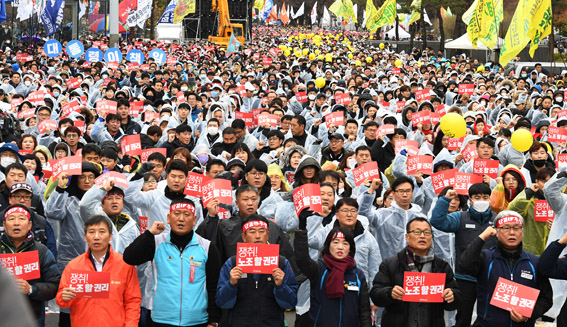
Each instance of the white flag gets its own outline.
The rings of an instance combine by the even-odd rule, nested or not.
[[[87,7],[88,5],[86,1],[80,1],[79,4],[79,9],[80,7],[79,14],[79,19],[81,19],[86,13]]]
[[[424,22],[428,23],[431,27],[432,25],[432,24],[429,18],[425,9],[425,8],[423,9],[424,15]]]
[[[27,20],[28,19],[32,16],[33,12],[33,2],[30,0],[21,0],[18,7],[17,14],[17,18],[21,21]]]
[[[135,15],[136,13],[136,21],[137,25],[141,28],[144,28],[144,25],[147,19],[151,18],[152,8],[152,0],[138,0],[137,9]]]
[[[316,1],[312,9],[311,14],[311,23],[312,25],[316,24],[317,20],[317,3]]]
[[[294,14],[292,15],[292,19],[296,19],[298,17],[302,16],[304,13],[304,3],[305,5],[304,1],[298,11]]]
[[[322,26],[330,26],[331,20],[330,14],[329,13],[325,5],[324,7],[324,11],[322,21]]]

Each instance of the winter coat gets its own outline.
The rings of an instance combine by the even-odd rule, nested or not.
[[[546,200],[542,191],[534,192],[531,188],[526,188],[508,205],[508,209],[519,213],[524,219],[523,246],[525,251],[532,253],[538,256],[542,254],[546,246],[549,234],[547,222],[535,221],[535,200]]]
[[[514,197],[524,189],[526,185],[525,179],[521,171],[515,166],[510,164],[503,169],[499,175],[501,177],[504,179],[504,174],[511,173],[518,181],[518,185],[515,191],[515,195],[511,195],[505,193],[511,193],[511,190],[506,190],[503,184],[498,184],[493,190],[490,199],[490,204],[491,208],[494,213],[498,213],[504,210],[507,210],[508,206],[511,201],[509,199],[513,196]]]
[[[557,240],[550,243],[543,253],[540,256],[537,267],[537,272],[542,276],[559,280],[563,280],[567,279],[567,258],[561,256],[561,254],[565,248],[565,244],[560,244]],[[560,313],[556,320],[558,326],[567,326],[567,305],[561,301],[559,304],[563,303]]]

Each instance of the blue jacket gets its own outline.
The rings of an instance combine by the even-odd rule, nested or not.
[[[268,274],[244,274],[235,287],[230,284],[230,272],[235,266],[235,256],[231,256],[224,264],[221,270],[218,284],[216,302],[219,307],[225,309],[231,309],[230,316],[230,326],[236,326],[240,327],[249,326],[262,326],[266,327],[270,326],[279,327],[284,327],[284,309],[294,309],[297,302],[297,295],[298,285],[294,274],[288,261],[282,256],[279,257],[280,262],[279,267],[285,274],[282,285],[278,287],[275,286],[272,275]]]
[[[537,266],[537,270],[540,275],[545,277],[563,280],[567,279],[567,258],[564,257],[560,257],[561,253],[565,248],[565,244],[561,244],[556,241],[552,241],[541,255]],[[562,307],[559,315],[556,320],[558,326],[567,326],[567,306],[565,301]]]

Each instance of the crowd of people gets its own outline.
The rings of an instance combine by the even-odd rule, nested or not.
[[[7,47],[0,54],[0,132],[0,206],[2,221],[1,254],[37,252],[40,277],[17,280],[16,290],[28,299],[33,322],[17,316],[11,326],[44,326],[47,302],[54,299],[59,308],[59,326],[284,326],[286,318],[295,312],[295,326],[534,326],[537,320],[567,326],[564,281],[567,277],[567,259],[560,258],[567,242],[567,151],[567,106],[564,100],[567,70],[558,75],[549,73],[538,63],[519,72],[464,56],[447,57],[429,48],[400,53],[388,44],[369,46],[365,32],[254,28],[252,39],[231,54],[204,41],[178,43],[132,40],[122,42],[123,62],[113,63],[42,55],[41,48]],[[271,273],[246,273],[236,261],[238,243],[279,245],[279,261]],[[445,277],[437,303],[408,301],[405,274],[440,273]],[[494,306],[491,300],[502,279],[539,290],[533,302],[522,301],[531,313]],[[109,278],[104,297],[84,296],[85,289],[75,286],[87,271]],[[439,119],[450,112],[464,117],[467,135],[459,139],[449,138],[440,127]],[[320,189],[320,211],[309,205],[299,211],[295,191],[314,184]],[[215,193],[208,199],[193,192],[202,180],[227,180],[232,192]],[[519,151],[510,136],[521,129],[531,131],[534,143],[525,151]],[[449,173],[477,174],[480,179],[463,186],[449,181]],[[125,57],[134,47],[145,53],[147,66],[132,65]],[[157,47],[176,59],[160,65],[146,53]],[[106,39],[82,39],[85,49],[106,44]],[[133,153],[128,138],[139,134],[139,152]],[[378,170],[360,176],[358,168],[375,163]],[[494,171],[476,169],[478,161],[494,164]],[[432,165],[413,165],[416,155]],[[460,91],[459,85],[474,85],[470,92]],[[541,205],[549,206],[541,220]]]

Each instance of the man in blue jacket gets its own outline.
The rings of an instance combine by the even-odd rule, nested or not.
[[[459,196],[454,189],[447,191],[446,195],[438,200],[432,214],[430,221],[433,227],[445,232],[451,233],[455,233],[455,276],[460,290],[464,295],[461,304],[457,312],[456,323],[456,327],[470,327],[471,321],[476,295],[477,286],[475,277],[464,273],[459,269],[459,260],[469,244],[484,230],[491,225],[495,215],[490,208],[489,201],[491,193],[490,187],[484,183],[472,184],[469,190],[469,209],[464,211],[457,211],[449,214],[448,212],[451,201]],[[490,239],[485,243],[483,248],[488,249],[496,245],[496,239]]]
[[[230,309],[230,316],[229,325],[241,327],[249,326],[284,327],[284,310],[294,308],[297,302],[297,295],[298,285],[290,265],[286,258],[279,255],[279,267],[273,270],[271,275],[267,274],[244,274],[241,267],[236,266],[236,256],[232,256],[223,265],[219,278],[216,301],[218,306],[224,309]],[[258,243],[267,244],[269,235],[267,218],[257,215],[251,215],[242,221],[242,238],[245,243]]]
[[[553,301],[553,292],[548,278],[536,272],[538,264],[538,257],[522,249],[523,230],[524,220],[521,215],[514,211],[506,210],[499,213],[494,220],[494,227],[489,226],[474,240],[470,244],[462,255],[459,265],[460,271],[477,278],[477,318],[473,326],[478,327],[501,326],[517,326],[521,327],[534,326],[536,320],[551,308]],[[500,277],[533,288],[538,289],[540,292],[533,309],[531,317],[525,317],[514,310],[508,311],[489,304]],[[483,249],[485,242],[493,236],[497,236],[497,246],[490,249]]]
[[[562,280],[567,279],[567,258],[560,256],[564,249],[567,243],[567,232],[561,238],[550,243],[540,257],[537,268],[538,273],[545,277]],[[566,303],[564,303],[556,320],[558,326],[567,326],[567,307]]]

